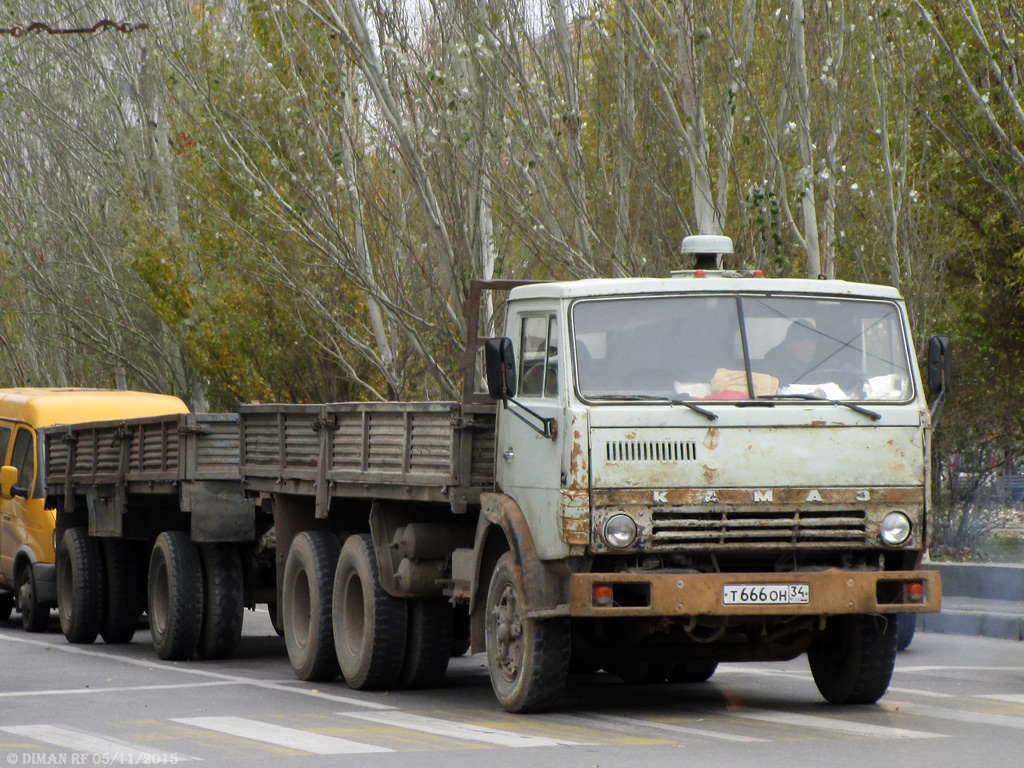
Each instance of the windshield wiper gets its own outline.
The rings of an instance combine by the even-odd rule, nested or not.
[[[768,396],[761,396],[757,399],[791,399],[820,402],[843,406],[869,417],[874,421],[880,420],[883,417],[877,412],[851,402],[840,400],[836,400],[811,394],[776,394]]]
[[[652,402],[665,403],[673,405],[680,405],[690,409],[704,416],[710,420],[716,420],[719,418],[717,414],[690,401],[676,398],[668,398],[659,396],[635,394],[604,394],[606,395],[586,396],[592,400],[615,400],[639,402]]]

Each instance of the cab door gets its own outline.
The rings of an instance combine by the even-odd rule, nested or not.
[[[13,561],[18,546],[16,533],[14,529],[16,524],[13,500],[0,500],[0,583],[8,587],[13,587]],[[9,449],[14,425],[8,422],[0,422],[0,463],[5,466],[9,464]]]
[[[498,434],[496,476],[500,489],[517,502],[527,519],[539,554],[543,560],[565,555],[566,549],[562,540],[560,514],[562,478],[565,471],[562,465],[562,447],[565,429],[565,374],[558,314],[553,311],[523,313],[513,319],[518,368],[518,389],[515,400],[500,410]],[[555,426],[553,437],[540,434],[546,419],[552,419]]]

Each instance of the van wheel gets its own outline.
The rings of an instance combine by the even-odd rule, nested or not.
[[[342,548],[334,581],[333,600],[334,641],[340,669],[348,685],[358,691],[395,688],[402,670],[407,637],[407,601],[387,595],[380,583],[378,567],[370,534],[357,534],[349,537]],[[450,636],[445,645],[445,654],[450,653]]]
[[[104,601],[103,558],[100,544],[95,538],[88,535],[86,527],[76,527],[65,530],[57,554],[57,578],[58,612],[63,633],[69,642],[86,644],[94,641],[101,628]]]
[[[203,613],[203,581],[200,557],[196,545],[184,531],[165,531],[157,537],[150,559],[148,593],[148,611],[154,648],[163,660],[187,660],[195,653],[199,639]]]
[[[330,681],[338,676],[338,662],[334,647],[332,621],[332,586],[340,548],[334,534],[321,531],[304,531],[294,538],[288,552],[283,579],[282,605],[284,622],[284,635],[290,661],[297,676],[304,681]]]
[[[22,620],[22,625],[25,631],[36,633],[43,632],[48,628],[50,609],[48,605],[39,601],[35,581],[34,572],[31,563],[25,563],[18,575],[16,592],[18,605]]]
[[[142,575],[137,552],[132,542],[119,539],[105,538],[102,543],[105,568],[105,596],[100,633],[107,644],[129,643],[133,637],[138,624],[142,594]]]
[[[427,688],[437,686],[445,676],[451,655],[453,640],[453,605],[444,597],[411,599],[407,601],[408,607],[407,637],[401,672],[398,679],[398,688]]]
[[[511,712],[531,712],[549,708],[557,702],[565,687],[570,657],[570,624],[567,617],[536,619],[527,617],[520,603],[514,560],[511,552],[506,552],[499,559],[494,569],[487,595],[485,611],[485,633],[488,669],[495,695],[502,707]]]
[[[894,669],[897,650],[897,625],[894,618],[874,615],[848,615],[829,617],[825,628],[811,644],[807,652],[809,664],[816,685],[825,699],[834,704],[872,704],[883,696],[887,689]]]
[[[241,558],[237,547],[229,544],[208,544],[200,547],[203,570],[204,595],[202,628],[197,650],[200,657],[208,659],[221,659],[233,657],[241,637],[244,609],[243,579]]]
[[[698,683],[707,681],[712,677],[717,669],[718,662],[688,662],[675,664],[672,670],[668,677],[669,682],[674,683]]]
[[[0,593],[0,621],[6,621],[12,613],[15,601],[13,593]]]

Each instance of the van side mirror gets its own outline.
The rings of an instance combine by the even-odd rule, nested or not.
[[[9,465],[0,468],[0,496],[5,500],[10,500],[13,496],[13,487],[17,484],[18,478],[18,468]]]
[[[486,340],[484,344],[486,377],[488,392],[492,398],[503,401],[515,395],[517,391],[516,368],[514,349],[511,339],[504,337],[495,337]]]
[[[929,343],[928,366],[928,386],[932,396],[944,395],[948,394],[952,376],[951,341],[949,336],[937,336],[930,337]]]

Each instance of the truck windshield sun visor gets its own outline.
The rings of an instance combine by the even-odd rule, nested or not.
[[[885,300],[805,295],[744,295],[679,294],[582,299],[571,308],[576,388],[582,400],[592,402],[651,400],[684,405],[696,411],[703,402],[816,401],[844,404],[875,419],[876,412],[852,406],[859,402],[909,402],[915,395],[903,315],[897,303]]]

